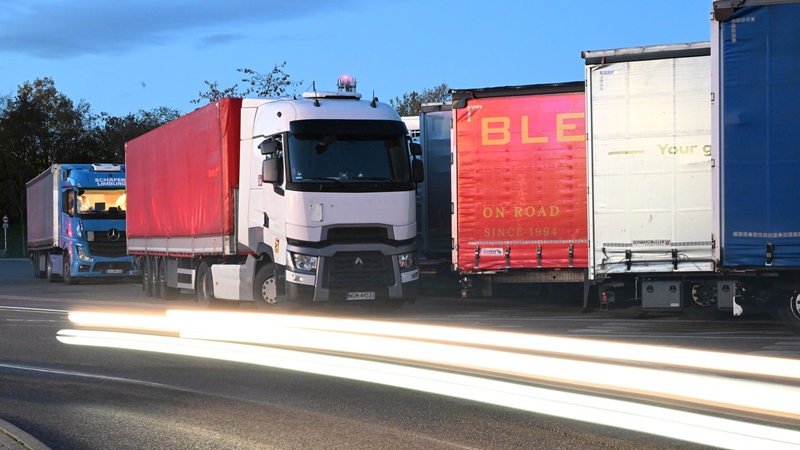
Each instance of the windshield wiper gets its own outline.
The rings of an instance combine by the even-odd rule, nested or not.
[[[334,177],[318,177],[314,178],[303,178],[297,181],[304,182],[326,182],[330,181],[334,182],[338,184],[343,184],[343,181],[341,179]]]

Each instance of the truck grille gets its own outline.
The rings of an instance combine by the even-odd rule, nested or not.
[[[375,290],[387,287],[395,283],[392,261],[391,256],[385,256],[378,252],[341,252],[334,255],[325,266],[323,277],[323,287],[331,289],[342,288],[352,290]]]
[[[327,239],[333,242],[356,242],[375,241],[379,242],[389,241],[387,228],[373,227],[343,227],[341,228],[333,228],[327,231]]]
[[[108,231],[93,231],[94,239],[88,242],[90,253],[94,256],[113,258],[127,256],[126,235],[125,231],[115,230]]]

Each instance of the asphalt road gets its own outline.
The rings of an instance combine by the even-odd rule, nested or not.
[[[161,313],[166,309],[193,308],[189,295],[167,303],[144,297],[135,284],[79,284],[72,287],[33,278],[27,261],[0,260],[0,418],[35,437],[50,448],[291,448],[697,448],[706,446],[606,426],[610,421],[600,413],[595,422],[575,421],[431,393],[239,362],[122,349],[67,345],[55,338],[61,330],[73,328],[66,314],[78,309]],[[315,310],[317,315],[427,324],[447,324],[487,330],[496,330],[719,350],[800,359],[800,338],[767,317],[743,320],[704,321],[678,316],[641,315],[635,308],[623,308],[606,312],[580,313],[578,299],[543,296],[534,300],[518,293],[495,299],[460,299],[454,296],[425,297],[393,314],[378,314],[357,308],[324,308]],[[231,305],[230,310],[253,311],[249,305]],[[782,426],[794,427],[794,422],[784,420]]]

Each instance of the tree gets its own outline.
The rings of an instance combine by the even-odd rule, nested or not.
[[[101,162],[121,162],[125,160],[124,147],[125,142],[137,137],[161,125],[180,117],[180,112],[176,108],[160,107],[149,111],[141,110],[135,114],[128,114],[122,117],[111,116],[105,113],[96,118],[96,122],[90,131],[90,137],[92,149],[92,161]]]
[[[0,190],[0,208],[19,218],[24,218],[25,198],[25,184],[51,164],[80,158],[85,149],[85,125],[90,121],[88,104],[81,102],[76,106],[71,100],[57,90],[53,80],[49,78],[42,78],[19,86],[16,96],[6,98],[0,110]]]
[[[216,101],[222,98],[231,97],[243,97],[239,90],[238,84],[234,84],[233,86],[220,90],[218,86],[218,81],[210,82],[206,80],[204,82],[208,87],[207,91],[198,93],[199,97],[198,99],[191,100],[191,102],[196,104]]]
[[[76,104],[56,89],[54,81],[48,77],[19,85],[16,95],[0,98],[0,213],[7,214],[17,223],[25,223],[26,183],[55,163],[124,163],[124,142],[178,117],[180,113],[174,109],[163,107],[115,118],[104,113],[98,116],[92,114],[89,103],[81,101]]]
[[[390,105],[395,108],[399,115],[404,116],[415,116],[419,115],[422,104],[429,103],[434,103],[449,102],[451,98],[450,91],[446,83],[445,83],[430,89],[425,89],[420,93],[413,91],[403,94],[402,98],[397,97],[393,100],[390,100]]]
[[[290,76],[285,72],[286,60],[280,64],[275,64],[272,70],[267,73],[261,73],[248,68],[239,68],[235,70],[247,76],[240,81],[247,83],[248,87],[241,89],[237,83],[227,88],[220,89],[217,81],[212,82],[204,81],[208,89],[204,92],[199,92],[199,98],[191,101],[196,104],[206,102],[212,102],[222,98],[231,97],[245,98],[252,95],[263,98],[268,97],[277,97],[286,95],[288,88],[296,87],[301,85],[303,81],[297,82],[291,81]]]
[[[287,95],[287,88],[297,87],[301,85],[303,81],[295,82],[291,81],[290,76],[284,72],[286,61],[278,65],[274,65],[272,71],[266,74],[263,74],[250,69],[236,69],[239,72],[248,76],[241,81],[250,85],[244,92],[243,97],[252,94],[258,97],[277,97]]]

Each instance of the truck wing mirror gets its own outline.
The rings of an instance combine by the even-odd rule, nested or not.
[[[266,155],[272,153],[277,153],[281,149],[279,141],[274,140],[270,139],[262,142],[258,145],[262,155]]]
[[[422,154],[422,149],[420,144],[419,143],[411,142],[410,145],[410,150],[412,155],[417,156],[421,156]]]
[[[275,152],[265,154],[266,157],[262,164],[262,181],[268,183],[275,183],[279,182],[279,167],[280,161]]]

